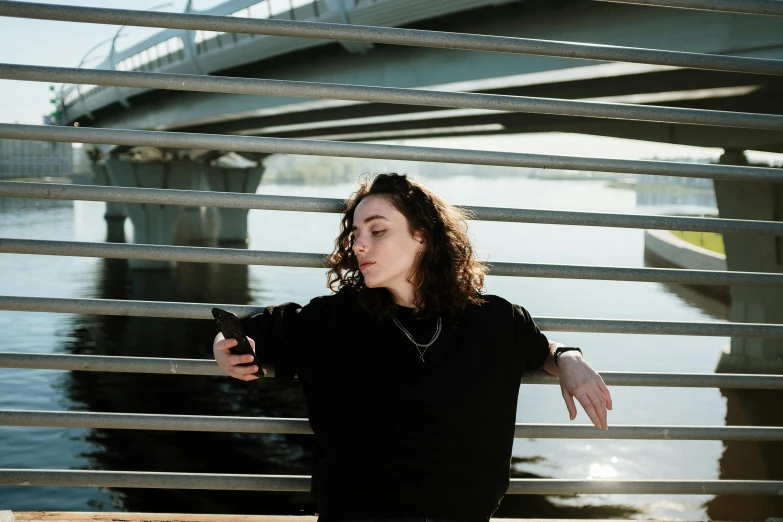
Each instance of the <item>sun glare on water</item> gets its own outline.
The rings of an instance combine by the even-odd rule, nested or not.
[[[611,479],[617,477],[618,473],[613,466],[599,463],[591,463],[589,466],[589,473],[586,478],[589,479]],[[613,458],[612,461],[615,462],[617,458]]]

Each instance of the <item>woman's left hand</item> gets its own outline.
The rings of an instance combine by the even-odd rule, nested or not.
[[[608,429],[607,418],[607,410],[612,410],[612,401],[610,393],[601,376],[580,356],[568,356],[564,353],[559,359],[559,377],[562,395],[566,403],[571,421],[575,419],[577,414],[574,398],[578,400],[590,419],[597,428]]]

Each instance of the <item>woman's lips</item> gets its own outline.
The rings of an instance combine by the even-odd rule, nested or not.
[[[360,264],[360,270],[361,270],[365,268],[374,264],[374,262],[364,262]]]

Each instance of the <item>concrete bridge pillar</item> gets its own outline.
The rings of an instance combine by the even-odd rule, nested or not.
[[[194,162],[156,161],[133,161],[111,157],[104,161],[112,185],[117,186],[147,188],[198,189],[201,181],[200,165]],[[170,245],[174,244],[175,225],[183,212],[192,214],[192,211],[186,211],[185,207],[169,205],[123,204],[133,224],[134,230],[134,243],[141,244]],[[171,263],[162,261],[130,260],[130,267],[137,269],[168,269]]]
[[[783,184],[728,181],[716,181],[714,183],[720,218],[726,218],[777,221],[783,221]],[[783,237],[767,235],[726,234],[724,238],[728,269],[734,271],[749,271],[783,273]],[[735,338],[731,339],[730,350],[722,355],[716,371],[722,373],[748,373],[783,374],[783,339]],[[732,286],[730,291],[732,300],[731,320],[735,322],[745,322],[783,324],[783,287],[750,287]],[[727,149],[721,157],[721,164],[748,165],[743,151]]]
[[[124,226],[126,215],[125,210],[122,203],[112,202],[107,202],[104,217],[106,221],[107,229],[107,242],[121,243],[125,243]],[[94,162],[93,161],[91,165],[94,175],[95,184],[99,185],[108,186],[112,185],[109,179],[106,167],[102,164]]]
[[[209,166],[204,169],[205,176],[209,190],[223,192],[255,193],[265,169],[264,165],[259,160],[258,165],[244,168],[229,168],[222,166]],[[246,248],[249,242],[247,224],[248,209],[238,209],[218,208],[219,230],[217,237],[219,244],[239,248]]]
[[[247,246],[248,242],[247,231],[247,209],[219,209],[212,207],[134,204],[123,204],[134,226],[134,242],[140,244],[169,245],[213,245],[219,243]],[[239,168],[231,163],[229,167],[217,160],[215,165],[189,159],[173,159],[164,156],[149,160],[134,160],[118,157],[108,157],[103,161],[108,180],[114,186],[187,190],[210,190],[254,193],[260,181],[264,168],[260,162],[246,162]],[[165,261],[130,260],[130,266],[135,269],[157,270],[170,268],[170,263]]]

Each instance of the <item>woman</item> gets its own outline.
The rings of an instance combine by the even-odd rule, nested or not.
[[[581,352],[547,340],[525,309],[496,296],[481,294],[486,267],[474,259],[463,213],[424,187],[396,174],[383,174],[363,184],[347,203],[328,275],[332,295],[315,298],[306,306],[290,303],[271,307],[245,320],[246,332],[263,363],[275,366],[277,382],[284,384],[298,373],[307,401],[310,423],[315,434],[315,456],[312,485],[321,521],[428,518],[441,520],[488,521],[509,485],[509,468],[520,380],[525,370],[542,369],[560,377],[561,389],[572,421],[576,417],[575,396],[597,428],[607,429],[607,408],[611,410],[611,397],[602,379],[581,357]],[[225,372],[240,380],[254,380],[260,368],[245,365],[253,356],[232,356],[228,350],[237,343],[218,334],[213,346],[216,361]]]

